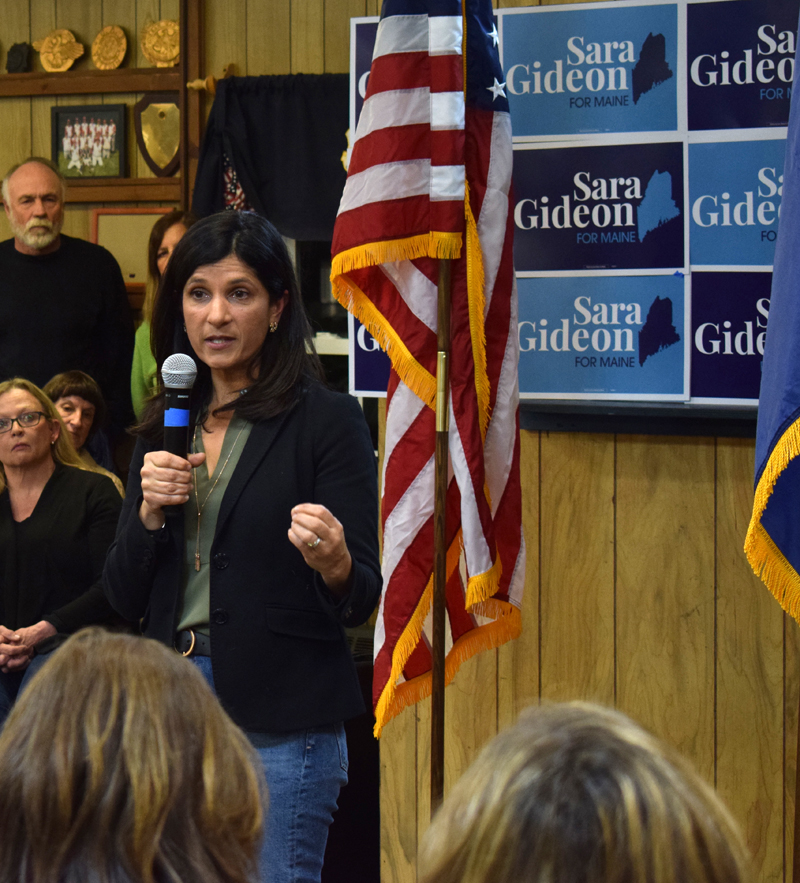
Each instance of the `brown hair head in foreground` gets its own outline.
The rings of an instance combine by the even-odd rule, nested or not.
[[[150,639],[86,629],[71,637],[38,672],[15,705],[0,736],[0,881],[24,880],[28,883],[79,883],[166,883],[172,881],[243,883],[257,878],[256,861],[262,830],[266,788],[257,756],[241,730],[230,720],[195,666],[168,648]]]
[[[745,849],[734,821],[713,791],[676,752],[620,713],[584,702],[528,708],[516,724],[491,741],[449,794],[426,835],[420,859],[420,883],[705,883],[744,883],[751,879]]]

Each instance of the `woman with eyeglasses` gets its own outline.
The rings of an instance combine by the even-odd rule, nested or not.
[[[70,440],[56,408],[43,391],[27,380],[16,378],[0,384],[0,727],[5,719],[27,675],[66,636],[87,625],[109,621],[115,616],[100,587],[105,555],[114,537],[122,501],[110,478],[85,469]]]

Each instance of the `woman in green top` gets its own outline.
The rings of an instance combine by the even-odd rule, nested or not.
[[[145,297],[142,309],[143,320],[136,333],[131,378],[131,391],[133,406],[137,420],[141,420],[146,400],[155,389],[156,371],[156,362],[151,350],[150,335],[150,325],[156,293],[162,276],[174,248],[188,229],[197,219],[189,212],[173,210],[159,218],[154,225],[150,235],[148,247],[148,274]]]

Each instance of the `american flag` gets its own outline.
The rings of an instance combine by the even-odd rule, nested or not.
[[[332,280],[337,298],[363,323],[392,359],[388,390],[382,506],[384,587],[375,632],[374,698],[377,736],[389,718],[431,692],[429,610],[432,597],[437,298],[438,259],[452,259],[449,464],[447,501],[447,683],[465,658],[518,636],[525,565],[519,470],[517,301],[512,259],[513,224],[510,209],[512,159],[509,111],[498,54],[498,36],[489,0],[452,0],[385,0],[363,105],[334,232]]]

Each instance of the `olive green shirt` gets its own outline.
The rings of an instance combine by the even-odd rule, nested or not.
[[[194,488],[190,499],[184,504],[185,558],[183,595],[178,630],[189,629],[208,635],[210,610],[210,552],[215,534],[220,506],[230,479],[234,472],[253,425],[244,419],[234,415],[226,430],[220,455],[213,475],[209,477],[205,462],[193,470]],[[204,452],[202,433],[198,426],[192,445],[192,452]],[[199,571],[196,567],[198,546],[198,525],[199,529]],[[198,499],[201,515],[198,520]]]

